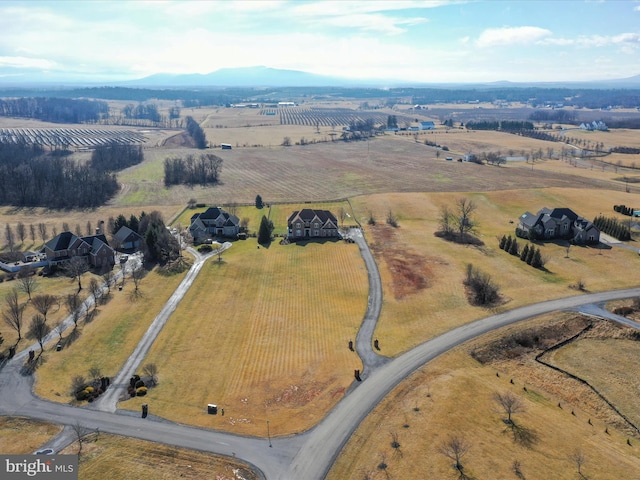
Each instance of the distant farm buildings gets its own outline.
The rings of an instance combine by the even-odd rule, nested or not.
[[[592,131],[606,131],[609,129],[608,128],[604,122],[600,121],[594,121],[590,123],[582,123],[579,128],[583,130]]]

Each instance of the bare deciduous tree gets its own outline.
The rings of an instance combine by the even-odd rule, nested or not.
[[[21,243],[24,243],[24,241],[26,237],[26,228],[24,224],[25,223],[19,222],[18,223],[16,227],[16,231]]]
[[[38,230],[40,237],[43,242],[45,242],[47,238],[47,225],[44,223],[39,223],[38,226]]]
[[[456,223],[459,235],[462,241],[467,234],[473,233],[477,225],[471,218],[472,213],[477,209],[476,205],[474,202],[463,197],[457,200],[456,205],[457,210]]]
[[[29,225],[30,236],[32,243],[35,243],[36,235],[36,233],[35,226],[32,224]]]
[[[469,443],[462,437],[458,435],[452,435],[439,447],[439,452],[448,458],[454,461],[454,467],[461,473],[464,467],[461,462],[463,457],[467,454],[471,447]]]
[[[32,299],[31,295],[38,287],[38,282],[35,276],[35,269],[30,266],[25,266],[18,272],[18,278],[19,282],[18,287],[21,291],[27,294],[29,301],[33,300]]]
[[[60,303],[59,298],[53,295],[47,294],[40,294],[33,297],[31,301],[31,305],[41,314],[42,314],[46,322],[47,314],[53,310],[57,311],[60,307]]]
[[[74,257],[66,263],[62,269],[67,275],[71,276],[73,280],[77,280],[78,284],[78,292],[82,290],[82,286],[81,279],[82,275],[88,270],[88,266],[86,260],[81,257]]]
[[[29,327],[28,335],[39,343],[42,353],[44,349],[44,340],[51,330],[50,326],[46,324],[46,321],[42,315],[38,314],[33,316]]]
[[[72,427],[77,441],[79,445],[79,449],[77,454],[79,458],[82,451],[82,446],[85,436],[89,433],[89,429],[83,426],[78,422],[74,424],[73,423]]]
[[[9,248],[9,249],[12,253],[14,251],[15,239],[15,235],[13,231],[13,230],[9,224],[7,224],[5,228],[5,237],[6,243]]]
[[[89,370],[89,377],[92,379],[99,379],[102,375],[102,373],[100,367],[96,366],[92,366]]]
[[[154,363],[149,363],[145,365],[144,364],[143,371],[147,376],[151,377],[151,382],[154,386],[157,382],[157,377],[158,369],[156,364]]]
[[[80,317],[82,302],[78,294],[70,294],[65,297],[65,305],[70,316],[71,316],[75,326],[77,329],[77,324]]]
[[[97,308],[98,303],[102,293],[102,288],[98,282],[94,277],[90,281],[89,285],[89,289],[94,300],[94,313]]]
[[[104,280],[109,294],[111,293],[110,288],[111,290],[111,287],[115,281],[115,275],[113,271],[111,270],[106,270],[102,275],[103,280]]]
[[[6,324],[17,332],[18,336],[18,342],[22,339],[21,334],[23,323],[23,316],[25,305],[20,304],[17,290],[14,288],[9,292],[5,298],[6,309],[3,311],[2,316]]]
[[[494,399],[498,405],[507,416],[506,423],[513,424],[512,415],[523,412],[525,409],[524,405],[519,397],[510,392],[509,391],[502,393],[494,393]]]
[[[570,458],[574,463],[575,464],[577,469],[577,473],[582,477],[584,478],[584,474],[582,472],[582,468],[584,464],[585,464],[587,460],[586,457],[583,452],[579,449],[578,449],[572,453],[570,457]]]

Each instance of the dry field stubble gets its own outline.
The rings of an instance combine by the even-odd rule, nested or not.
[[[208,204],[253,203],[258,193],[268,202],[328,201],[372,193],[435,191],[492,191],[500,189],[562,187],[582,185],[586,188],[603,188],[609,181],[568,175],[559,175],[555,172],[507,167],[496,167],[445,161],[443,157],[436,159],[435,149],[413,141],[385,136],[366,141],[331,143],[268,149],[247,149],[216,151],[224,161],[220,184],[209,187],[177,187],[167,190],[162,187],[162,152],[158,151],[148,165],[144,164],[121,173],[119,178],[124,185],[123,203],[128,204],[154,205],[156,201],[163,204],[191,198]],[[156,195],[127,196],[126,192],[143,191],[148,180],[139,178],[135,171],[148,171],[159,190]],[[199,151],[185,149],[184,153],[199,153]]]
[[[367,274],[356,245],[340,242],[281,245],[274,243],[268,248],[256,248],[255,239],[237,243],[224,254],[222,264],[215,259],[210,259],[154,344],[146,360],[159,365],[159,384],[144,397],[121,402],[119,408],[139,410],[141,403],[149,403],[150,412],[175,421],[220,429],[242,434],[264,435],[266,420],[270,421],[272,435],[283,435],[301,431],[313,426],[341,399],[353,380],[353,370],[362,367],[359,357],[347,348],[348,340],[354,339],[365,312],[367,300]],[[225,415],[207,415],[205,406],[212,402],[225,410]]]
[[[57,434],[62,430],[62,426],[54,425],[20,417],[0,417],[0,452],[3,454],[31,454],[49,440],[53,436]]]
[[[538,270],[497,248],[501,235],[513,235],[519,217],[525,210],[535,212],[544,207],[565,206],[590,219],[604,211],[608,213],[614,204],[628,202],[628,194],[623,192],[595,191],[585,196],[583,189],[545,189],[490,192],[480,194],[442,193],[389,194],[359,197],[352,202],[358,218],[365,226],[365,233],[376,257],[383,281],[384,303],[376,333],[385,355],[394,356],[434,336],[475,319],[538,301],[575,295],[579,292],[569,287],[582,279],[588,291],[598,291],[635,286],[638,280],[632,275],[619,275],[640,260],[633,251],[621,248],[605,249],[572,246],[567,257],[566,246],[548,243],[538,245],[547,261],[547,271]],[[433,234],[439,229],[439,217],[442,206],[454,208],[456,200],[464,196],[474,201],[478,207],[473,217],[478,221],[479,238],[485,242],[484,248],[449,243]],[[492,308],[472,306],[467,301],[463,284],[466,268],[469,263],[488,273],[501,289],[503,303]],[[399,228],[395,229],[384,223],[389,209],[399,217]],[[373,226],[366,225],[370,210],[376,216],[378,224]],[[527,243],[519,239],[521,248]]]
[[[519,462],[523,479],[580,479],[573,456],[580,450],[585,460],[581,470],[588,478],[613,479],[637,477],[640,473],[640,452],[634,439],[627,445],[628,434],[599,419],[590,404],[581,409],[579,400],[573,404],[566,402],[564,394],[571,395],[576,386],[560,380],[563,387],[554,392],[554,385],[533,383],[537,378],[530,372],[537,368],[530,358],[524,366],[521,358],[483,365],[471,358],[469,352],[501,337],[519,331],[523,326],[515,326],[489,334],[469,345],[464,345],[430,362],[398,386],[361,425],[342,452],[327,478],[331,480],[365,478],[377,479],[392,478],[457,478],[452,462],[439,451],[443,443],[452,435],[461,435],[471,447],[462,460],[465,474],[472,478],[518,478],[514,471],[514,462]],[[534,433],[537,440],[529,447],[515,442],[509,428],[502,420],[506,416],[494,399],[495,393],[511,392],[524,406],[524,412],[514,414],[513,419],[516,424]],[[555,320],[550,316],[530,321],[526,325],[544,325]],[[394,439],[400,445],[396,449],[392,445]],[[380,467],[384,460],[386,470]]]
[[[197,451],[173,447],[155,443],[132,439],[102,433],[98,434],[92,433],[84,439],[80,459],[78,476],[83,480],[100,480],[105,478],[118,479],[151,477],[155,479],[173,480],[179,478],[193,479],[238,480],[256,480],[256,475],[249,467],[241,462],[228,458]],[[75,454],[79,451],[77,441],[59,453],[66,454]]]
[[[137,300],[132,300],[133,282],[128,278],[122,291],[112,287],[111,299],[105,304],[98,306],[98,314],[89,322],[79,321],[80,336],[71,344],[59,352],[55,352],[55,343],[45,348],[44,363],[37,370],[34,392],[38,395],[53,401],[67,403],[73,400],[69,393],[72,377],[79,375],[87,377],[89,369],[95,366],[100,368],[103,375],[114,377],[118,372],[167,300],[177,287],[184,275],[176,275],[169,277],[159,275],[155,270],[142,279],[139,287],[142,297]],[[71,332],[67,330],[62,337],[67,338]]]

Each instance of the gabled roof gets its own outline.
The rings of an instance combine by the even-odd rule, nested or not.
[[[326,210],[316,210],[307,208],[299,211],[294,211],[289,217],[288,222],[290,223],[298,215],[303,221],[308,222],[312,221],[316,216],[324,225],[328,220],[335,224],[337,224],[337,220],[335,216],[330,211]]]
[[[235,215],[229,213],[218,207],[209,207],[205,212],[194,214],[191,218],[191,228],[197,220],[215,220],[222,216],[225,220],[225,226],[239,226],[240,222],[239,218]]]
[[[575,221],[579,216],[569,208],[555,208],[550,211],[546,208],[544,213],[548,213],[552,217],[558,219],[563,219],[563,217],[568,217],[571,221]]]
[[[59,234],[45,244],[47,248],[53,251],[60,251],[68,249],[71,244],[78,238],[76,235],[68,231],[66,231]]]
[[[123,225],[114,236],[114,237],[118,242],[123,243],[131,236],[137,237],[137,239],[142,239],[142,236],[128,227]]]
[[[525,226],[529,228],[533,228],[535,225],[539,217],[539,215],[535,215],[529,212],[526,212],[520,216],[520,223]]]

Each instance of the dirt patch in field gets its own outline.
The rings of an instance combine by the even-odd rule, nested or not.
[[[400,242],[395,228],[385,224],[383,225],[376,225],[371,228],[375,242],[371,245],[375,257],[384,261],[392,275],[391,289],[396,300],[400,300],[408,296],[416,293],[431,286],[434,278],[434,267],[446,263],[436,257],[428,257],[409,251]]]

